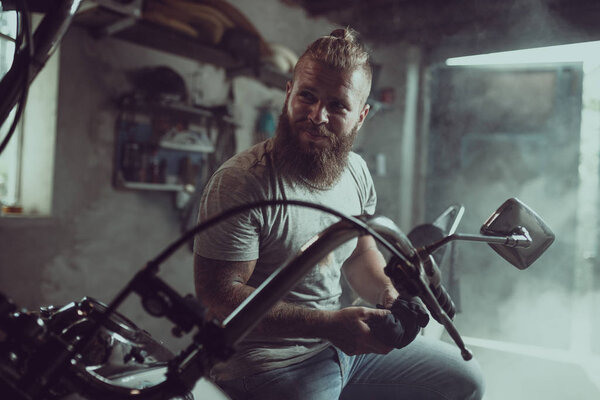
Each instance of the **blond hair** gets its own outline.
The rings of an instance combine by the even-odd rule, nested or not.
[[[359,33],[348,27],[334,30],[329,35],[321,37],[310,44],[306,50],[300,57],[294,70],[294,77],[299,66],[304,60],[309,59],[319,62],[332,69],[343,71],[351,71],[358,68],[362,68],[369,83],[372,77],[372,70],[369,53],[359,39],[358,34]]]

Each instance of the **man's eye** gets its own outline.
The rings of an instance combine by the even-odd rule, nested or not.
[[[343,103],[339,102],[333,102],[331,103],[331,107],[334,111],[335,110],[341,111],[346,109],[345,105]]]
[[[303,91],[299,93],[299,95],[303,100],[308,101],[313,101],[315,100],[315,96],[311,93],[306,91]]]

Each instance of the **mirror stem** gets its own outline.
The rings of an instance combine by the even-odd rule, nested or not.
[[[445,237],[429,245],[423,247],[418,250],[420,255],[429,255],[439,248],[452,241],[456,240],[482,242],[490,244],[499,244],[510,247],[517,247],[526,248],[530,246],[532,242],[529,232],[523,227],[517,227],[508,237],[498,232],[498,236],[478,235],[456,233]]]

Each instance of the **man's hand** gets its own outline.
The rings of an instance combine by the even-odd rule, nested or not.
[[[420,299],[416,298],[408,299],[397,298],[391,307],[391,314],[386,316],[386,318],[372,321],[369,324],[373,333],[381,342],[393,347],[400,348],[405,347],[413,341],[422,328],[428,324],[429,320],[429,316]],[[378,304],[377,307],[383,309],[382,305]]]
[[[369,328],[368,321],[385,319],[390,312],[389,310],[375,309],[360,307],[348,307],[332,313],[330,318],[326,326],[328,330],[322,335],[334,345],[348,355],[354,355],[370,353],[386,354],[392,350],[393,348],[380,342],[373,334]]]
[[[394,302],[399,296],[398,292],[391,283],[386,286],[384,290],[380,293],[377,305],[381,305],[385,309],[391,309]]]

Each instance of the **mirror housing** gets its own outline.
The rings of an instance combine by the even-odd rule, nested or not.
[[[519,228],[524,228],[531,238],[532,242],[530,246],[525,248],[519,247],[510,247],[500,244],[489,244],[489,246],[505,259],[519,269],[526,269],[545,252],[555,239],[555,235],[547,224],[543,221],[541,217],[525,204],[516,198],[510,198],[503,203],[487,220],[482,226],[480,230],[481,234],[487,236],[508,236],[514,234]]]

